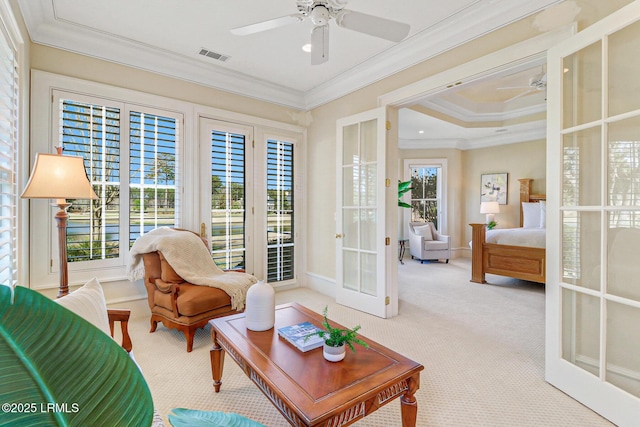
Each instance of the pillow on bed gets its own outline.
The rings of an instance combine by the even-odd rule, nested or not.
[[[539,202],[540,206],[540,228],[546,228],[546,201],[541,201]]]
[[[540,228],[541,222],[541,207],[540,203],[532,203],[522,202],[523,220],[523,228]]]
[[[433,238],[431,228],[429,224],[421,226],[414,226],[414,229],[415,233],[421,236],[426,240],[433,240]]]

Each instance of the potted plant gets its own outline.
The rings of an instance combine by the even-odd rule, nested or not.
[[[413,183],[410,181],[400,182],[399,180],[398,187],[398,207],[409,208],[411,208],[411,205],[403,201],[402,200],[403,195],[407,192],[413,189],[412,188],[411,184]]]
[[[326,360],[334,362],[340,361],[344,359],[346,352],[346,345],[355,353],[354,344],[359,344],[365,348],[369,348],[368,344],[357,337],[357,332],[361,327],[358,325],[351,329],[344,329],[332,327],[329,322],[327,316],[328,308],[326,305],[323,312],[323,323],[322,321],[323,330],[319,330],[305,337],[305,341],[312,336],[317,335],[324,339],[323,354]]]

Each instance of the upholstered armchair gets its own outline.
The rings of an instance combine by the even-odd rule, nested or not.
[[[426,260],[436,260],[445,259],[447,264],[451,256],[450,237],[439,233],[432,222],[411,222],[409,225],[409,237],[410,253],[413,259],[418,259],[422,263]]]
[[[211,318],[239,313],[232,306],[231,297],[224,291],[215,287],[196,285],[188,282],[181,277],[168,262],[160,250],[142,254],[144,266],[144,284],[147,290],[148,302],[151,312],[151,333],[156,330],[159,321],[166,327],[179,330],[185,335],[187,346],[187,353],[192,351],[195,332],[198,328],[203,328]],[[181,232],[193,233],[187,230],[180,230]],[[206,241],[202,243],[206,246]]]

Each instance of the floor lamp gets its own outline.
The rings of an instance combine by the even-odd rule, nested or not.
[[[56,199],[52,206],[56,206],[60,209],[55,216],[58,232],[59,258],[60,256],[59,271],[60,279],[58,297],[59,298],[69,293],[67,259],[67,243],[66,232],[68,217],[67,209],[71,204],[66,202],[66,199],[98,199],[86,175],[83,158],[76,156],[70,156],[62,155],[62,147],[56,147],[58,154],[46,154],[40,153],[36,154],[34,165],[25,189],[22,194],[21,198],[33,198]]]

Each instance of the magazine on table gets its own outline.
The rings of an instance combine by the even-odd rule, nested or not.
[[[284,327],[278,329],[278,334],[283,338],[288,341],[302,352],[305,352],[322,346],[324,342],[323,338],[317,335],[309,336],[311,334],[322,330],[309,322],[302,322],[297,324]],[[308,335],[309,337],[305,342],[305,339]]]

